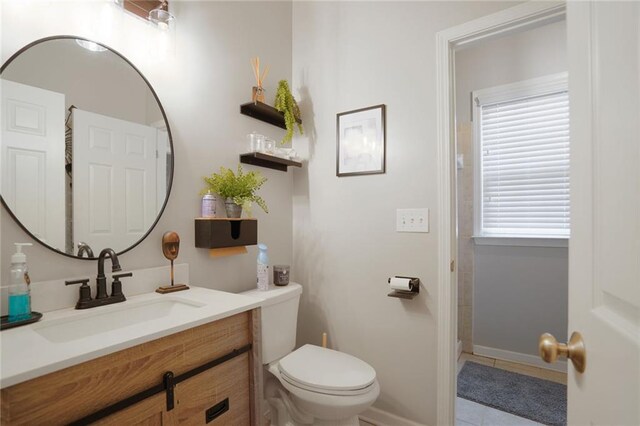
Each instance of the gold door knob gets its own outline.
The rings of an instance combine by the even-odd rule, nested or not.
[[[584,373],[586,366],[586,355],[585,346],[580,332],[573,332],[568,343],[569,344],[558,343],[557,339],[552,335],[547,333],[542,334],[539,339],[539,352],[542,359],[548,363],[553,363],[557,360],[559,356],[565,356],[572,361],[575,368],[579,373]]]

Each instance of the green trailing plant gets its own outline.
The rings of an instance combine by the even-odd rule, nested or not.
[[[284,119],[287,132],[281,142],[283,144],[290,142],[293,136],[296,125],[301,135],[303,134],[303,127],[301,123],[297,123],[296,119],[300,119],[300,111],[297,103],[290,91],[287,80],[279,80],[275,101],[275,109],[285,114],[284,115]]]
[[[207,187],[201,191],[201,196],[209,191],[213,192],[224,198],[231,198],[234,202],[250,212],[252,201],[257,204],[268,214],[268,209],[264,200],[255,193],[268,180],[257,171],[243,172],[242,166],[239,163],[235,174],[233,170],[223,167],[220,168],[220,173],[213,173],[209,176],[203,178]]]

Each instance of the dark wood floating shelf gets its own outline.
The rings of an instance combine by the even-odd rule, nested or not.
[[[284,120],[284,114],[278,111],[272,106],[259,102],[251,102],[240,105],[240,112],[243,114],[284,129],[287,129]],[[303,122],[299,119],[297,119],[298,124]]]
[[[295,161],[271,155],[257,152],[240,154],[240,162],[246,164],[269,168],[286,172],[289,166],[301,167],[303,163]]]
[[[206,248],[210,249],[253,245],[257,244],[257,220],[254,218],[249,219],[245,218],[241,219],[229,218],[195,218],[195,246],[198,248]]]

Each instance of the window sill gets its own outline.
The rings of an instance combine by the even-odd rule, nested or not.
[[[569,237],[556,237],[508,236],[472,236],[475,245],[498,246],[509,246],[532,247],[568,247]]]

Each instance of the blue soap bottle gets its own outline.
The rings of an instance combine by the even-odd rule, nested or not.
[[[16,251],[11,258],[11,269],[10,274],[11,282],[9,288],[9,298],[8,321],[11,322],[29,319],[31,315],[30,285],[30,279],[28,274],[27,261],[26,255],[22,251],[22,246],[30,246],[33,244],[27,243],[15,243]]]

